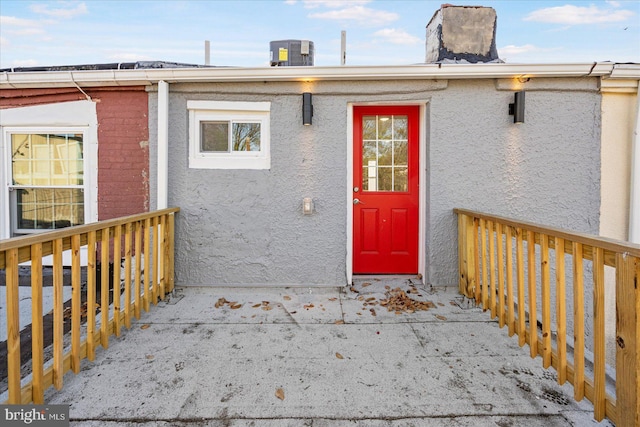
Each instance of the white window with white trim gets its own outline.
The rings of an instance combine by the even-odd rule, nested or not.
[[[189,167],[199,169],[270,169],[270,102],[193,101],[187,101],[187,107],[189,111]]]
[[[94,102],[79,101],[3,110],[0,120],[0,215],[0,239],[89,223],[97,220],[97,120]]]
[[[9,141],[10,159],[9,177],[8,182],[11,225],[11,234],[16,235],[47,231],[85,223],[84,178],[84,152],[85,128],[45,129],[27,129],[11,129],[6,131],[6,141]]]

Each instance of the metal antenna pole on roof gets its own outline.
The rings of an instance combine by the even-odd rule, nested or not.
[[[342,31],[340,35],[340,65],[345,65],[347,62],[347,32],[343,30]]]
[[[344,66],[346,63],[346,31],[342,30],[344,31],[341,31],[341,66]]]
[[[210,65],[210,42],[209,40],[205,40],[205,65]]]

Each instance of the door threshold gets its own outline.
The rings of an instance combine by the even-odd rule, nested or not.
[[[412,283],[416,284],[424,284],[423,279],[421,274],[354,274],[352,278],[352,283],[356,281],[367,280],[383,281],[402,280],[411,280]]]

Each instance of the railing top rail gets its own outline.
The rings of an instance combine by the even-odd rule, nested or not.
[[[81,225],[46,232],[0,240],[0,251],[5,251],[11,249],[19,248],[38,243],[50,242],[56,239],[62,239],[70,237],[74,235],[88,233],[88,232],[101,230],[110,227],[114,227],[132,222],[138,221],[178,212],[180,210],[177,206],[128,216]]]
[[[503,224],[536,232],[545,234],[589,246],[598,247],[618,253],[627,253],[636,257],[640,257],[640,245],[629,242],[577,232],[542,225],[530,222],[513,219],[466,209],[456,208],[453,211],[457,214],[461,214],[481,219],[499,222]]]

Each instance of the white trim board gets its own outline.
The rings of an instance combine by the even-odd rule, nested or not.
[[[379,102],[355,103],[347,103],[347,153],[346,158],[347,180],[346,199],[347,207],[346,230],[346,285],[351,284],[354,276],[353,271],[353,196],[352,192],[353,186],[353,108],[357,106],[372,105],[376,106],[395,105],[416,105],[420,106],[419,115],[419,145],[419,212],[418,273],[422,276],[424,283],[427,283],[426,258],[426,219],[427,189],[426,170],[428,166],[426,157],[427,151],[427,107],[428,101],[421,100],[417,101]]]

